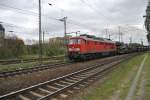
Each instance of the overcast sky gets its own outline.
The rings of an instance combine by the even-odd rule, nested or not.
[[[134,42],[140,43],[141,39],[143,39],[145,44],[147,44],[146,35],[144,27],[144,20],[143,15],[145,15],[145,11],[147,4],[148,0],[41,0],[42,2],[42,30],[46,32],[46,39],[51,38],[49,37],[63,36],[63,23],[57,20],[66,16],[68,17],[67,22],[67,33],[78,31],[82,34],[86,33],[90,34],[94,34],[101,37],[108,37],[104,29],[108,28],[108,32],[113,40],[118,40],[118,26],[120,26],[120,29],[123,34],[123,41],[125,42],[129,42],[129,37],[133,36],[132,37]],[[6,29],[6,34],[12,34],[9,32],[7,31],[13,30],[16,35],[21,38],[25,40],[29,39],[33,39],[38,40],[38,0],[0,0],[0,11],[1,15],[0,18],[0,22],[2,22]],[[49,6],[48,3],[52,3],[52,6]]]

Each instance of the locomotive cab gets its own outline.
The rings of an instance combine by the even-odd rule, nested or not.
[[[76,38],[71,38],[69,39],[68,48],[68,55],[70,59],[78,59],[82,48],[81,47],[83,46],[80,46],[85,44],[84,40],[85,42],[85,40],[81,39],[80,37],[74,37]]]

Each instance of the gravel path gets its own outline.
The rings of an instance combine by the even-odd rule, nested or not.
[[[137,85],[138,82],[142,71],[144,66],[144,64],[147,58],[147,54],[142,61],[140,65],[136,75],[132,83],[128,93],[125,99],[126,100],[133,100],[133,98],[135,94],[135,92]]]
[[[144,89],[145,84],[146,82],[144,81],[146,81],[144,76],[145,76],[143,72],[142,75],[142,76],[139,88],[139,95],[137,96],[137,100],[143,100],[144,96],[144,91],[145,93]]]

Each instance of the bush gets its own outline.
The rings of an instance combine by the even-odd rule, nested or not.
[[[0,48],[0,59],[13,58],[14,58],[13,52],[11,50],[7,48]]]
[[[52,56],[63,55],[65,53],[65,49],[63,48],[49,48],[47,49],[46,50],[46,55],[48,56]]]
[[[19,39],[8,38],[10,39],[5,39],[4,45],[0,48],[0,59],[16,58],[18,58],[23,55],[25,54],[25,46],[23,40]]]

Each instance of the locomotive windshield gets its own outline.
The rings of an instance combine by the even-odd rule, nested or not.
[[[70,39],[69,42],[69,44],[80,44],[81,40],[79,39]]]

